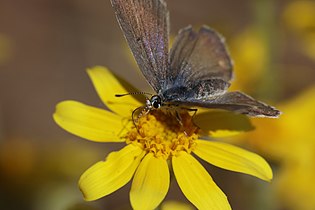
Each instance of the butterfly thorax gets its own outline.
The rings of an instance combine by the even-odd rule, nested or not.
[[[174,101],[183,99],[191,97],[191,93],[192,95],[190,88],[183,86],[177,86],[167,89],[161,93],[160,97],[161,97],[163,102],[174,102]]]

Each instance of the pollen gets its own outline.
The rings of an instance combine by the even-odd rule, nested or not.
[[[173,156],[175,156],[181,151],[185,151],[189,153],[195,148],[196,144],[195,140],[198,139],[198,134],[199,128],[194,125],[192,118],[187,111],[179,113],[179,116],[174,115],[172,112],[167,112],[159,110],[154,110],[149,113],[140,117],[137,121],[136,125],[137,127],[132,128],[127,134],[127,144],[135,144],[148,153],[153,153],[155,157],[169,159]]]

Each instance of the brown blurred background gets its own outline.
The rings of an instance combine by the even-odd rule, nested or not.
[[[108,152],[118,149],[123,145],[104,144],[88,142],[65,132],[53,122],[52,117],[56,104],[61,101],[71,99],[99,107],[103,107],[86,73],[86,68],[98,65],[106,66],[141,90],[147,90],[148,86],[136,67],[115,18],[109,0],[95,0],[91,1],[75,0],[0,0],[0,209],[47,210],[88,209],[130,209],[128,197],[130,185],[96,202],[84,202],[77,186],[77,182],[81,174],[93,163],[104,158]],[[171,16],[171,34],[173,38],[179,29],[189,24],[196,26],[206,24],[216,29],[225,36],[236,66],[235,87],[275,105],[290,99],[312,85],[315,80],[315,16],[304,17],[307,12],[297,6],[295,1],[283,0],[279,1],[267,0],[224,0],[220,1],[210,0],[167,0]],[[290,209],[268,184],[254,178],[208,167],[215,180],[227,195],[233,208],[241,210]],[[166,200],[176,200],[188,202],[174,183]],[[276,170],[280,167],[278,162],[270,159]],[[310,3],[315,8],[311,1],[302,1]]]

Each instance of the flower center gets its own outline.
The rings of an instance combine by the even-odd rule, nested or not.
[[[157,157],[161,157],[165,159],[169,159],[173,156],[177,155],[177,153],[181,151],[185,151],[189,153],[193,150],[196,144],[195,141],[198,137],[198,129],[193,123],[192,118],[187,111],[180,113],[180,120],[171,113],[169,112],[164,112],[160,110],[154,110],[149,112],[150,113],[140,117],[137,122],[137,127],[132,128],[127,134],[126,143],[128,144],[132,143],[137,145],[147,152],[153,153]]]

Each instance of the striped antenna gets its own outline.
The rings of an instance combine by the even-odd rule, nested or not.
[[[120,97],[128,95],[148,95],[152,96],[154,94],[143,92],[129,92],[131,93],[119,94],[115,94],[115,97]]]

